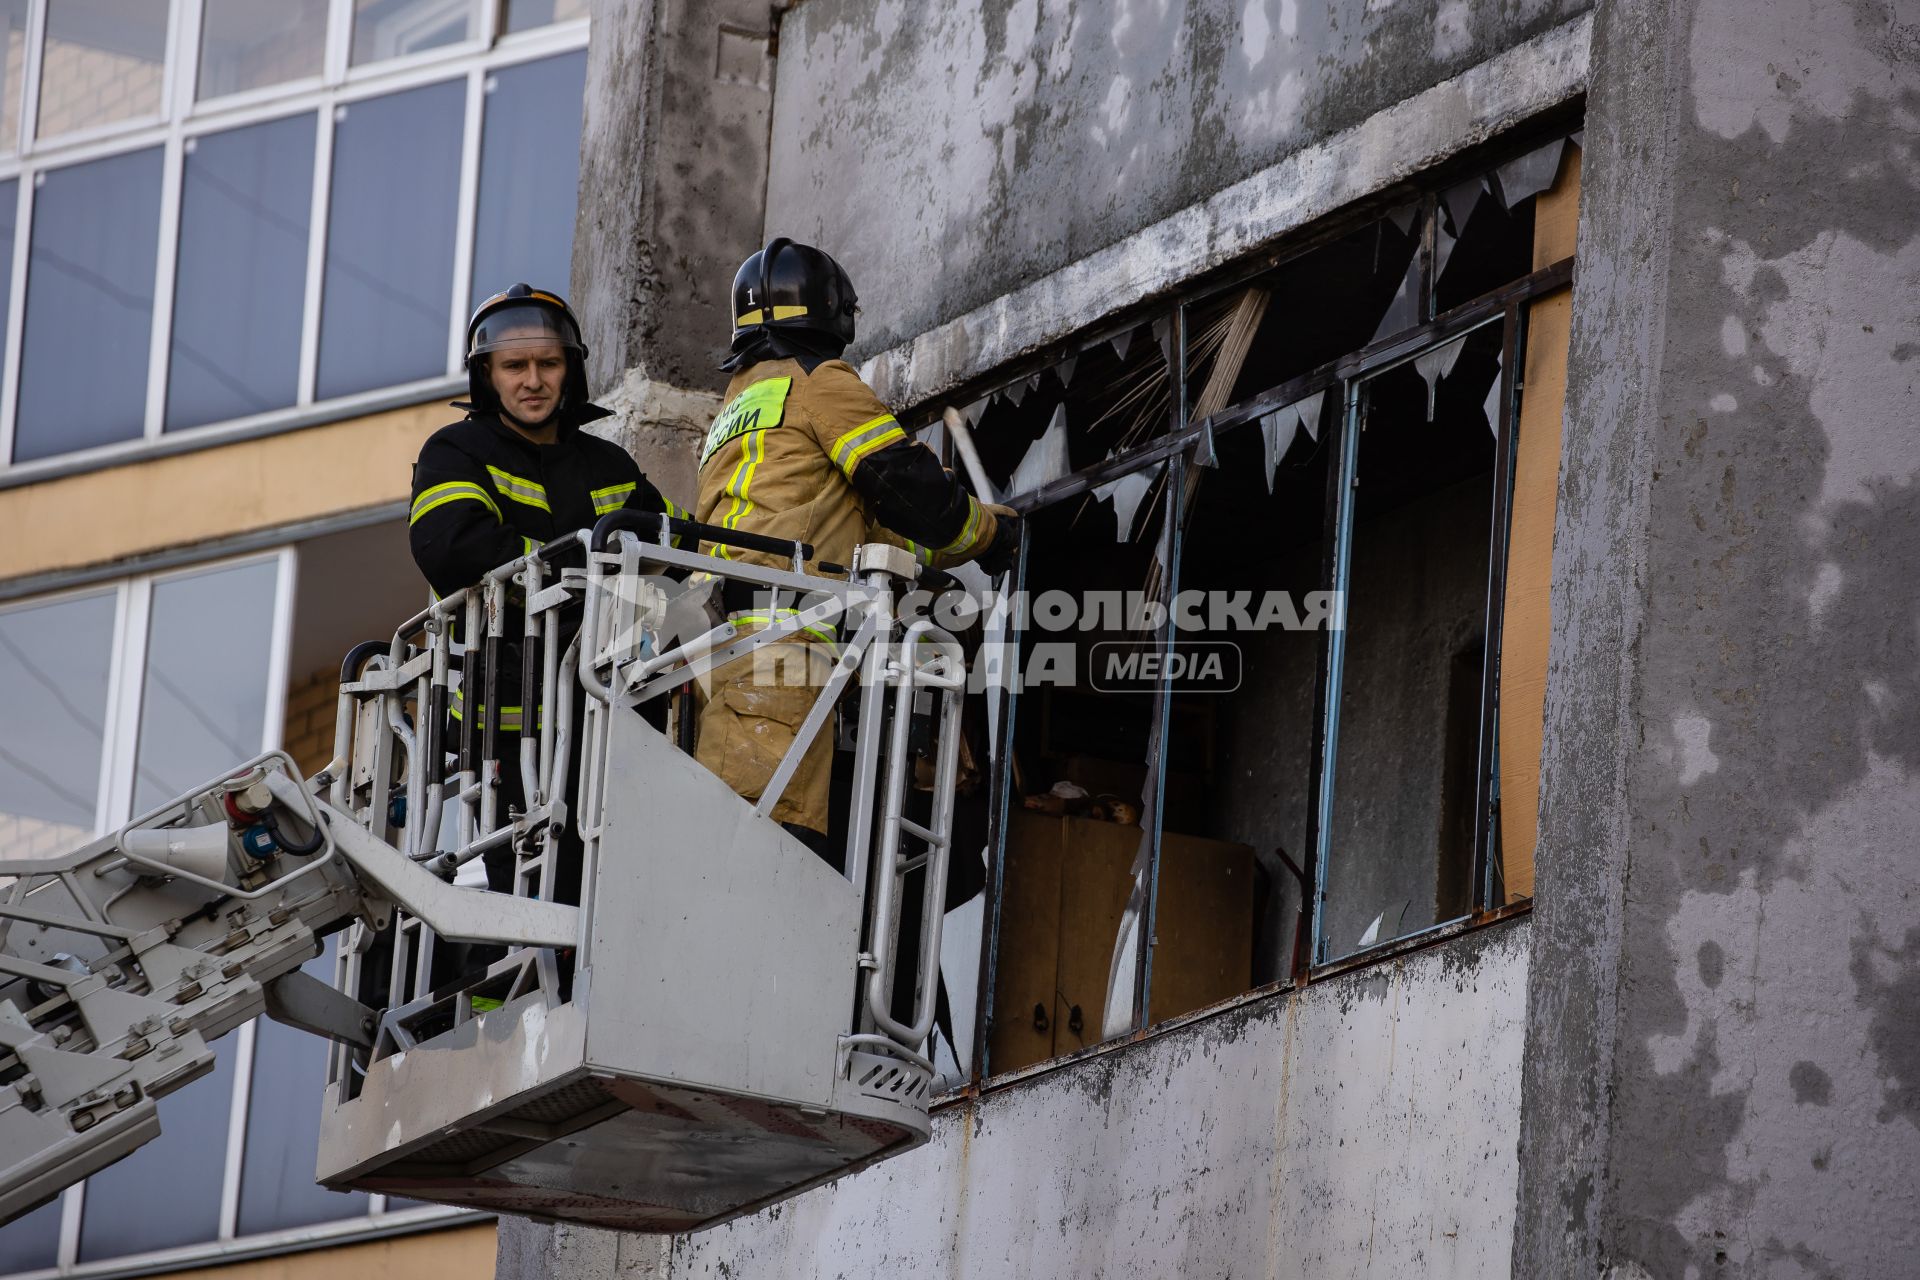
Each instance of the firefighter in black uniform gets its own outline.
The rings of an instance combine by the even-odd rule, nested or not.
[[[581,427],[610,413],[588,401],[584,347],[576,317],[560,296],[519,284],[482,302],[468,325],[466,362],[470,392],[465,418],[438,431],[424,444],[414,468],[409,538],[414,559],[434,591],[442,596],[476,583],[485,573],[564,534],[593,526],[601,516],[622,508],[681,516],[687,513],[665,499],[620,446],[582,431]],[[539,711],[505,703],[520,701],[519,624],[511,621],[494,687],[503,706],[477,712],[494,716],[497,755],[502,761],[502,807],[520,803],[517,740],[522,730],[537,731]],[[503,847],[484,856],[490,888],[512,889],[513,854]],[[563,848],[558,882],[561,897],[576,898],[577,861]],[[479,692],[459,690],[453,704],[455,717],[474,716]],[[585,564],[577,548],[556,562],[559,566]]]

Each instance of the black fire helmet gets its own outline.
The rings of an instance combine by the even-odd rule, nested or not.
[[[579,408],[589,403],[585,364],[587,353],[576,316],[561,295],[519,283],[484,300],[474,311],[467,328],[465,365],[469,379],[469,397],[476,408],[498,413],[501,407],[488,375],[488,362],[484,357],[496,351],[557,343],[568,352],[568,367],[558,412]]]
[[[783,237],[771,240],[763,250],[748,257],[736,273],[732,290],[734,316],[733,345],[735,351],[761,331],[770,330],[806,330],[825,335],[843,347],[854,341],[858,299],[849,276],[831,256],[819,249]]]

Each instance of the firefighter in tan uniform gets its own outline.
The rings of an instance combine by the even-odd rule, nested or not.
[[[733,285],[734,330],[725,403],[703,446],[694,518],[703,522],[812,545],[817,559],[845,566],[861,542],[904,542],[925,564],[944,565],[977,559],[992,574],[1010,567],[1018,543],[1020,518],[1009,509],[977,502],[927,447],[910,440],[888,409],[839,355],[853,339],[857,297],[845,272],[826,252],[777,238],[741,265]],[[747,799],[757,799],[784,756],[831,668],[833,634],[823,630],[795,639],[806,655],[804,663],[783,661],[776,681],[748,655],[716,671],[701,710],[696,757]],[[826,840],[832,743],[824,731],[815,740],[772,813],[774,819],[836,866],[843,855]],[[743,631],[765,626],[774,619],[748,599],[729,597],[726,607]],[[785,568],[778,557],[718,545],[715,555]]]

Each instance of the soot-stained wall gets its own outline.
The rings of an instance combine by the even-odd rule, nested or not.
[[[911,0],[805,0],[781,22],[767,201],[767,231],[818,241],[842,257],[863,296],[861,351],[884,349],[1091,253],[1587,10],[1584,0],[1126,0],[1098,5],[1059,0],[989,0],[977,5],[929,5]]]
[[[1543,1276],[1912,1276],[1920,1243],[1920,870],[1920,454],[1913,435],[1920,373],[1920,15],[1911,3],[1622,0],[1596,14],[1553,602],[1516,1273]]]

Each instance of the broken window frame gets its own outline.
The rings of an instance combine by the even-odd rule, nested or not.
[[[1204,1009],[1151,1024],[1152,945],[1159,894],[1164,773],[1157,759],[1149,761],[1148,864],[1130,1033],[1011,1072],[995,1072],[988,1055],[1004,892],[1005,850],[1013,782],[1007,763],[1020,701],[1009,681],[992,692],[1000,701],[992,764],[986,904],[969,1084],[947,1096],[966,1096],[1077,1060],[1224,1007],[1284,990],[1531,910],[1531,898],[1503,905],[1498,852],[1498,728],[1500,655],[1518,423],[1529,306],[1535,299],[1573,283],[1575,257],[1562,258],[1451,308],[1436,313],[1438,217],[1442,191],[1467,171],[1456,169],[1413,198],[1419,219],[1417,323],[1193,421],[1188,419],[1193,371],[1187,368],[1188,313],[1330,242],[1325,234],[1245,266],[1230,281],[1200,287],[1171,303],[1109,323],[1052,350],[1050,363],[1161,319],[1174,324],[1169,364],[1174,420],[1168,433],[1007,501],[1024,514],[1085,494],[1124,477],[1164,465],[1168,503],[1163,520],[1169,601],[1177,593],[1187,512],[1180,500],[1187,470],[1198,467],[1220,432],[1256,428],[1261,419],[1320,393],[1336,394],[1342,411],[1329,462],[1323,584],[1343,593],[1351,570],[1354,472],[1365,384],[1491,324],[1501,326],[1495,454],[1476,769],[1470,912],[1332,957],[1324,924],[1326,888],[1334,852],[1329,824],[1344,648],[1340,630],[1322,629],[1316,683],[1305,895],[1310,907],[1310,940],[1290,976]],[[1549,145],[1581,142],[1577,127],[1533,136],[1475,168],[1485,174]],[[1168,731],[1172,700],[1164,677],[1155,692],[1152,718],[1159,739]],[[1012,578],[1015,592],[1026,589],[1025,548]],[[1171,615],[1163,625],[1163,643],[1178,644]],[[1016,655],[1021,637],[1015,621],[1005,640]],[[986,393],[1033,376],[1029,367]]]

